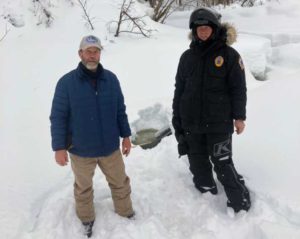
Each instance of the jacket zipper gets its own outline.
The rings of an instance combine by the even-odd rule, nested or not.
[[[201,121],[206,124],[205,125],[207,128],[208,126],[208,125],[206,121],[205,119],[204,121],[205,117],[204,112],[205,112],[204,108],[204,104],[205,98],[204,100],[205,95],[204,93],[205,89],[204,91],[205,83],[204,85],[205,78],[204,80],[205,74],[206,64],[206,60],[203,58],[206,56],[203,56],[202,61],[202,65],[203,67],[201,69],[201,75],[200,73],[201,83],[200,85],[201,89],[201,101],[200,105],[201,109],[200,116],[200,123]],[[202,120],[201,118],[202,116]]]

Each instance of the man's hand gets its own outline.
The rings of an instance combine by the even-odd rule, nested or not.
[[[55,152],[55,159],[58,165],[59,164],[61,166],[65,166],[67,165],[69,160],[68,159],[68,155],[66,150],[59,150]]]
[[[127,157],[129,155],[131,148],[131,142],[129,137],[125,138],[122,140],[122,154],[123,154]]]
[[[242,120],[235,120],[234,123],[234,127],[235,125],[236,132],[238,135],[242,133],[244,131],[245,125],[244,121]]]

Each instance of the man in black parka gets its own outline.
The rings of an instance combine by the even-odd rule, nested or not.
[[[236,212],[243,210],[248,211],[251,205],[249,193],[242,176],[237,173],[232,160],[232,135],[235,127],[237,134],[242,133],[245,126],[244,122],[246,118],[246,87],[244,67],[241,57],[236,50],[229,46],[236,40],[236,32],[232,25],[220,23],[221,15],[210,8],[199,8],[192,13],[190,17],[191,40],[190,48],[183,53],[178,66],[173,103],[173,124],[178,145],[179,156],[187,153],[195,187],[202,193],[209,192],[217,195],[217,187],[212,172],[212,163],[218,179],[223,185],[228,198],[227,206],[232,208]]]

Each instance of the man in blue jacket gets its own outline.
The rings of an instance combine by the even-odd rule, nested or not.
[[[64,166],[68,163],[68,150],[71,160],[71,165],[75,176],[74,193],[76,204],[76,211],[77,215],[82,222],[85,228],[85,233],[89,238],[92,234],[92,228],[95,219],[95,215],[93,201],[93,177],[97,164],[104,174],[111,190],[115,211],[119,215],[124,217],[131,218],[134,214],[130,195],[131,191],[129,178],[125,172],[125,168],[120,149],[120,137],[123,137],[122,146],[122,153],[127,156],[130,152],[131,146],[130,138],[131,132],[128,121],[123,96],[118,79],[113,73],[107,70],[99,63],[102,48],[100,40],[96,37],[91,35],[83,38],[80,44],[79,54],[81,61],[76,69],[63,76],[58,82],[55,90],[50,117],[51,124],[52,147],[55,152],[55,160],[59,165]]]

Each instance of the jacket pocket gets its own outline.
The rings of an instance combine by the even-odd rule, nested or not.
[[[222,90],[226,88],[226,70],[224,64],[220,67],[216,67],[216,66],[212,64],[208,67],[207,74],[207,80],[206,87],[207,89],[216,90]]]
[[[212,95],[208,97],[208,102],[207,106],[208,118],[210,122],[227,122],[231,120],[231,106],[229,98],[226,96],[216,96]]]

